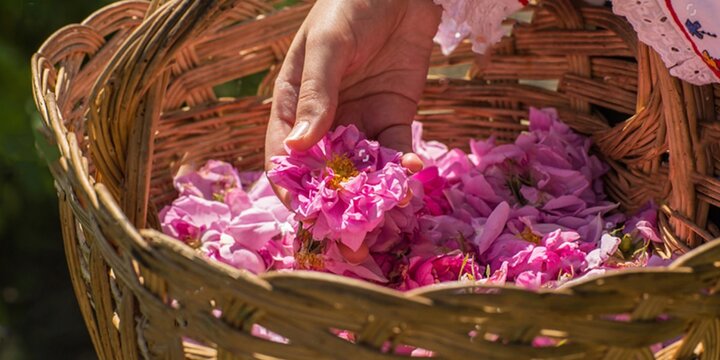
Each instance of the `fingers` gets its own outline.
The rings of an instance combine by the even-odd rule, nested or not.
[[[382,132],[377,135],[377,139],[382,146],[394,149],[403,153],[412,153],[412,145],[411,128],[409,124],[397,124],[383,129]]]
[[[340,124],[362,124],[363,129],[369,138],[378,140],[383,146],[404,152],[412,152],[412,146],[411,125],[417,110],[417,104],[416,100],[395,91],[380,91],[370,94],[365,94],[353,99],[344,99],[338,111],[338,120]]]
[[[307,43],[307,49],[313,49],[306,52],[302,74],[302,78],[297,105],[296,120],[292,130],[285,140],[285,144],[289,147],[296,150],[306,150],[316,143],[326,134],[333,124],[337,107],[341,81],[348,64],[348,49],[351,43],[345,38],[321,33],[317,35],[310,34]]]
[[[265,149],[266,153],[265,166],[266,171],[274,167],[272,161],[272,157],[285,154],[285,150],[282,146],[282,142],[286,134],[289,133],[291,129],[291,125],[284,121],[278,119],[274,121],[272,119],[268,124]],[[290,208],[290,197],[287,190],[276,185],[271,181],[271,186],[278,197],[286,207]]]
[[[424,164],[420,157],[414,153],[405,153],[402,158],[401,165],[407,169],[412,175],[419,172],[424,168]]]
[[[412,142],[412,135],[411,126],[408,124],[400,124],[384,129],[378,136],[378,140],[382,146],[383,146],[397,150],[404,154],[400,163],[413,174],[423,169],[423,162],[417,155],[413,153]]]
[[[265,166],[267,170],[271,167],[270,160],[273,156],[285,154],[285,150],[283,144],[284,140],[290,132],[295,121],[295,116],[296,112],[305,54],[306,34],[304,27],[302,27],[295,37],[289,49],[281,68],[273,90],[273,99],[268,127],[266,132],[265,151]]]
[[[275,83],[272,106],[265,139],[265,169],[269,171],[273,166],[271,159],[275,156],[286,154],[283,142],[292,129],[295,119],[305,53],[306,33],[302,27],[291,44]],[[287,190],[272,184],[273,189],[280,200],[289,208],[290,204],[290,198]]]

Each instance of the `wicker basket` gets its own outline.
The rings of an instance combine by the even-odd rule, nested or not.
[[[269,113],[268,95],[290,41],[311,6],[307,1],[279,10],[280,0],[131,0],[108,5],[78,25],[71,25],[55,33],[32,59],[34,95],[44,122],[42,131],[52,144],[45,149],[58,191],[67,259],[79,305],[99,358],[340,359],[392,359],[400,356],[382,351],[384,344],[405,344],[432,350],[439,359],[530,359],[720,359],[720,241],[712,241],[720,232],[708,219],[720,204],[720,86],[697,87],[671,78],[656,53],[640,43],[627,23],[609,10],[566,0],[548,0],[534,7],[533,23],[516,23],[514,34],[495,47],[490,61],[480,66],[466,43],[449,58],[433,53],[433,73],[463,73],[467,79],[430,79],[418,113],[430,137],[462,148],[468,139],[493,135],[508,142],[527,127],[524,119],[530,106],[558,107],[562,119],[579,132],[593,136],[597,152],[613,167],[606,179],[607,191],[629,211],[652,198],[661,203],[660,225],[666,252],[689,252],[668,268],[632,270],[582,282],[566,289],[536,293],[508,287],[435,286],[404,294],[339,276],[302,272],[256,276],[208,261],[180,243],[158,232],[156,209],[173,200],[172,176],[179,165],[219,157],[245,170],[262,168],[264,127]],[[219,98],[216,86],[257,73],[264,74],[256,97]],[[254,323],[289,338],[289,344],[272,343],[249,335]],[[563,339],[556,347],[534,348],[530,341],[539,335]],[[355,344],[338,338],[329,329],[347,329],[358,335]],[[650,345],[670,341],[671,345],[653,355]],[[612,314],[631,314],[626,323],[608,320]],[[535,86],[539,80],[556,86],[557,90]],[[478,335],[470,342],[470,330]]]

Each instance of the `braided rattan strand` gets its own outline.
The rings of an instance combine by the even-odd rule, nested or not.
[[[628,211],[653,198],[662,204],[661,229],[668,251],[690,251],[668,268],[632,270],[577,282],[558,290],[535,293],[509,287],[435,286],[404,294],[349,279],[315,273],[253,275],[206,260],[177,241],[147,227],[158,223],[153,211],[174,199],[171,178],[179,165],[215,158],[227,160],[244,170],[261,169],[264,128],[269,112],[267,96],[293,35],[312,4],[305,2],[278,10],[279,0],[175,0],[167,1],[121,1],[101,9],[81,24],[68,26],[51,37],[32,59],[35,101],[44,120],[42,131],[54,150],[46,155],[58,189],[67,260],[79,305],[100,359],[170,358],[218,359],[392,359],[400,356],[382,352],[384,344],[404,344],[433,350],[438,358],[534,359],[686,359],[701,353],[703,359],[720,359],[720,242],[709,240],[720,233],[708,216],[720,206],[720,86],[695,87],[671,78],[656,54],[638,42],[630,26],[607,10],[568,0],[547,0],[535,7],[533,23],[516,25],[513,37],[502,40],[488,60],[478,63],[466,43],[450,57],[432,54],[433,73],[465,72],[470,79],[430,79],[417,113],[429,137],[463,148],[468,138],[494,136],[507,143],[527,128],[524,122],[529,106],[553,106],[571,127],[594,138],[597,151],[613,168],[605,179],[607,192]],[[256,97],[220,98],[215,90],[219,84],[261,72],[265,75]],[[289,344],[274,344],[249,335],[255,323],[289,338]],[[560,339],[559,346],[538,349],[530,344],[537,334]],[[358,336],[355,344],[337,338],[329,329],[349,329]],[[658,342],[675,342],[654,355],[649,348]],[[630,314],[627,323],[607,320],[613,314]],[[557,84],[557,91],[535,86],[537,80]]]

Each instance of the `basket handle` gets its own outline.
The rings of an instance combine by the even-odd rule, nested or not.
[[[105,184],[132,224],[139,228],[147,227],[150,180],[155,132],[169,78],[168,66],[177,52],[209,26],[218,15],[232,7],[236,0],[154,0],[149,7],[148,16],[119,49],[97,79],[90,93],[90,102],[87,117],[87,125],[91,157],[96,169],[96,180]]]
[[[169,0],[151,0],[146,13],[148,16],[155,12],[157,10],[163,5],[171,1]]]

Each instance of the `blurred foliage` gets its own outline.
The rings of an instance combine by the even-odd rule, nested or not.
[[[65,262],[58,216],[56,195],[50,175],[43,160],[39,158],[32,126],[40,121],[32,100],[29,61],[32,54],[51,33],[67,24],[80,21],[92,12],[110,1],[90,0],[66,0],[61,2],[48,0],[3,0],[0,5],[0,107],[2,114],[0,121],[0,242],[3,246],[0,252],[0,359],[94,359],[95,355],[74,298]]]
[[[214,93],[220,97],[243,97],[255,95],[262,81],[270,71],[265,70],[242,78],[230,81],[214,87]]]
[[[32,130],[41,123],[32,99],[29,61],[32,55],[53,32],[65,25],[78,22],[112,0],[1,0],[0,5],[0,107],[2,114],[0,121],[0,242],[3,246],[0,252],[0,360],[51,359],[92,359],[96,358],[72,291],[64,256],[55,189],[50,175],[36,148],[37,131]],[[225,96],[243,96],[253,94],[266,73],[259,73],[218,86],[218,94]],[[285,0],[277,3],[278,8],[294,4],[298,0]]]

